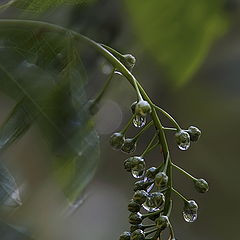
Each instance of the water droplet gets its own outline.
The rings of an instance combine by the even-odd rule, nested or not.
[[[117,70],[113,72],[116,74],[122,76],[123,74],[119,71],[118,72]]]
[[[163,194],[159,192],[155,192],[148,195],[147,200],[143,203],[143,208],[149,212],[153,212],[159,210],[162,206],[163,208],[163,206],[165,202],[165,198]]]
[[[144,176],[145,172],[145,162],[143,162],[145,161],[141,162],[138,164],[134,166],[133,167],[131,171],[134,178],[142,178]]]
[[[190,137],[189,133],[183,130],[180,131],[175,134],[177,144],[180,150],[187,150],[190,146]]]
[[[138,128],[143,127],[146,123],[146,117],[144,116],[139,115],[135,115],[134,119],[133,120],[133,125]]]
[[[185,209],[183,212],[183,216],[185,221],[190,223],[195,221],[197,218],[197,211],[190,210],[189,208],[189,210]]]

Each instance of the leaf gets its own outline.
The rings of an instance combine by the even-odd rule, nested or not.
[[[5,3],[0,5],[0,10],[1,8],[3,9],[12,6],[14,6],[18,8],[25,9],[29,11],[40,12],[42,12],[50,8],[56,7],[60,5],[73,5],[80,4],[92,1],[93,0],[40,0],[42,1],[36,0],[30,0],[32,1],[26,0],[9,0],[9,1]]]
[[[11,207],[16,207],[20,205],[21,205],[19,190],[14,178],[9,171],[3,164],[4,163],[0,163],[0,205],[5,205]]]
[[[206,0],[197,1],[185,0],[172,1],[166,0],[148,0],[150,1],[137,0],[125,1],[125,2],[138,35],[145,47],[162,66],[168,78],[175,84],[180,85],[187,82],[199,68],[206,56],[213,42],[225,32],[227,25],[227,20],[223,10],[224,0],[214,0],[210,1]]]
[[[7,138],[6,136],[14,136],[13,140],[15,140],[23,134],[35,120],[38,124],[42,133],[49,144],[52,152],[52,161],[53,173],[69,200],[73,203],[78,200],[80,194],[92,177],[96,169],[99,155],[99,140],[94,127],[93,123],[86,107],[87,99],[85,92],[86,75],[79,56],[78,44],[71,38],[71,33],[67,33],[63,36],[58,33],[46,32],[42,29],[16,28],[7,29],[3,27],[0,30],[0,52],[1,56],[0,61],[0,89],[9,96],[17,100],[18,104],[15,108],[15,113],[21,114],[22,109],[25,111],[23,121],[14,119],[14,111],[10,115],[8,119],[0,130],[0,137]],[[7,142],[3,142],[3,147],[7,146]],[[8,141],[9,145],[13,141]]]
[[[29,240],[33,239],[31,238],[22,232],[22,229],[16,228],[15,226],[9,225],[1,221],[0,222],[0,233],[1,239],[6,240]]]

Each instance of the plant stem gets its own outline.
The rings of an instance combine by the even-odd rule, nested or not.
[[[89,45],[95,49],[111,63],[113,67],[118,69],[126,78],[129,82],[141,96],[145,100],[151,105],[152,111],[151,115],[155,126],[158,131],[158,136],[160,144],[161,143],[165,162],[169,153],[168,146],[166,138],[163,127],[159,118],[156,111],[156,108],[161,111],[157,106],[153,104],[153,103],[145,91],[140,84],[127,68],[112,54],[99,44],[92,40],[74,31],[67,29],[63,27],[48,23],[44,22],[37,21],[25,20],[2,19],[0,22],[0,30],[5,29],[13,28],[14,32],[17,29],[23,30],[23,28],[27,28],[30,32],[33,28],[35,30],[40,27],[41,33],[48,32],[57,32],[62,34],[71,33],[71,35],[74,39]],[[164,210],[167,213],[170,205],[171,187],[166,194],[166,202]],[[172,172],[170,163],[167,170],[167,173],[170,179],[169,186],[170,186],[172,181]],[[177,129],[181,129],[180,128],[177,123]],[[176,121],[174,120],[174,121],[176,125]]]
[[[126,125],[121,132],[123,135],[124,135],[130,126],[134,117],[134,116],[133,114],[129,120]]]
[[[157,134],[155,134],[153,138],[151,140],[147,146],[145,150],[141,155],[143,157],[149,152],[153,144],[153,143],[155,140],[157,136]]]
[[[177,195],[183,200],[185,201],[183,202],[188,202],[188,200],[180,193],[176,190],[177,189],[172,188],[173,192],[177,194],[175,195]]]
[[[164,127],[163,126],[163,130],[176,131],[178,130],[176,128]]]
[[[198,179],[194,177],[183,169],[173,163],[171,163],[172,166],[176,168],[176,169],[184,174],[195,181],[196,180]]]
[[[153,121],[150,122],[141,129],[134,137],[134,139],[138,139],[147,129],[153,125]]]
[[[154,107],[165,115],[174,125],[174,127],[175,125],[178,131],[182,129],[181,128],[174,118],[168,113],[164,110],[158,106],[156,105],[154,105]]]
[[[92,106],[91,104],[91,108],[94,108],[95,105],[98,104],[106,92],[106,91],[109,86],[112,79],[113,78],[115,69],[114,68],[108,78],[103,87],[97,96],[93,101]]]

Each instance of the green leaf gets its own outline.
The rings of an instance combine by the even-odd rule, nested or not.
[[[80,4],[92,1],[93,0],[40,0],[42,1],[36,0],[9,0],[8,2],[0,5],[0,10],[1,8],[3,9],[12,6],[14,6],[18,8],[25,9],[29,11],[40,12],[42,12],[50,8],[56,7],[60,5],[73,5]]]
[[[32,238],[28,236],[28,235],[23,232],[26,232],[18,227],[13,226],[5,223],[1,221],[0,222],[0,233],[1,239],[6,240],[32,240]]]
[[[187,0],[179,0],[174,2],[167,0],[151,0],[147,1],[141,0],[132,0],[130,1],[125,1],[135,28],[138,35],[145,47],[162,66],[168,78],[175,84],[180,85],[187,82],[199,68],[207,55],[211,46],[216,39],[223,34],[226,29],[227,25],[226,15],[224,13],[223,8],[225,1],[221,0],[214,0],[210,1],[206,0],[197,1]]]
[[[20,197],[19,190],[14,178],[9,171],[3,164],[4,163],[0,163],[0,205],[4,205],[10,207],[17,207],[22,204],[21,203]]]
[[[38,124],[44,137],[49,144],[52,152],[52,160],[51,165],[53,169],[53,173],[68,198],[72,202],[78,200],[80,194],[87,184],[92,178],[97,166],[99,155],[99,140],[94,128],[93,123],[86,107],[87,99],[85,92],[86,75],[79,56],[78,43],[71,37],[71,33],[67,32],[63,37],[60,33],[46,32],[42,29],[32,29],[24,28],[20,29],[16,27],[11,29],[1,28],[0,31],[0,89],[6,94],[15,99],[18,103],[13,111],[0,129],[0,137],[2,136],[3,147],[7,146],[22,135],[34,121]],[[3,141],[10,136],[10,141]],[[18,119],[21,114],[25,115]]]

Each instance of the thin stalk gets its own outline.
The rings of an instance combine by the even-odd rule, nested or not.
[[[151,121],[141,129],[134,137],[134,139],[138,139],[148,128],[149,130],[149,126],[150,127],[153,125],[153,121]]]
[[[148,153],[151,148],[153,144],[153,143],[157,137],[157,135],[156,133],[149,143],[144,151],[141,155],[143,157]]]
[[[160,213],[162,211],[160,210],[157,211],[148,213],[142,215],[142,217],[143,219],[150,216],[154,216]]]
[[[125,134],[128,129],[130,126],[134,117],[133,114],[129,120],[126,125],[121,132],[123,134]]]
[[[198,179],[194,177],[183,169],[173,163],[170,164],[179,171],[184,174],[188,177],[195,181]]]
[[[106,92],[106,90],[107,90],[114,75],[114,73],[115,69],[113,69],[107,80],[104,85],[100,92],[98,94],[93,101],[92,106],[93,107],[100,102],[102,98]]]
[[[163,126],[163,130],[172,131],[177,131],[177,129],[176,128],[164,127]]]
[[[170,205],[167,215],[169,217],[171,213],[173,204],[171,199],[170,201]]]
[[[150,230],[147,232],[145,232],[145,236],[147,236],[157,231],[159,229],[157,228]]]
[[[16,3],[16,0],[10,0],[10,1],[4,4],[0,5],[0,10],[11,6],[15,1]]]
[[[156,105],[154,105],[154,107],[165,115],[174,125],[174,127],[175,125],[178,131],[182,129],[181,128],[174,118],[168,113],[164,110],[158,106]]]
[[[188,202],[188,200],[180,193],[176,190],[177,189],[172,188],[173,192],[183,200],[185,201],[183,202]]]

